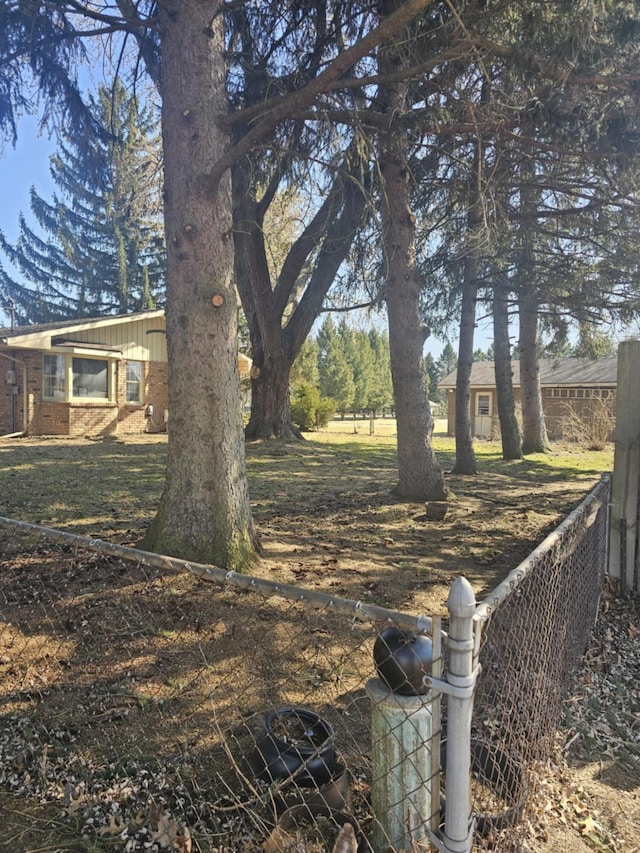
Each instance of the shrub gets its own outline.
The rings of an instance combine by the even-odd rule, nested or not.
[[[589,450],[595,451],[604,449],[607,443],[612,441],[615,425],[616,413],[615,394],[605,397],[594,395],[588,403],[579,414],[568,403],[565,408],[566,412],[562,422],[564,438],[577,443]]]
[[[309,383],[302,383],[295,389],[291,402],[291,415],[294,424],[304,431],[325,427],[334,415],[336,409],[336,405],[333,399],[321,396],[317,388]]]

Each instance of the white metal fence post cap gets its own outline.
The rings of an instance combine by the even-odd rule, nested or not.
[[[474,591],[468,580],[464,576],[459,576],[453,583],[450,589],[447,602],[449,613],[453,616],[464,618],[469,618],[473,615],[476,605],[476,600]]]

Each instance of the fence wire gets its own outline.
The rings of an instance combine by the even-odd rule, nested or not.
[[[31,529],[0,528],[0,551],[5,557],[0,579],[0,813],[13,850],[63,850],[82,840],[87,850],[216,851],[221,853],[331,850],[340,827],[350,822],[359,851],[369,850],[374,829],[371,806],[372,754],[380,747],[370,733],[375,696],[366,692],[366,681],[374,676],[373,645],[381,629],[393,626],[393,618],[368,619],[361,607],[350,619],[330,606],[319,607],[238,585],[212,582],[187,571],[148,565],[33,536]],[[392,752],[405,723],[416,729],[414,759],[427,751],[420,737],[425,730],[412,709],[391,733]],[[435,821],[438,763],[432,768]],[[429,712],[429,737],[440,733]]]
[[[440,766],[446,755],[446,726],[440,724],[440,697],[408,695],[392,701],[375,679],[374,647],[382,629],[431,630],[434,676],[446,675],[446,639],[437,616],[420,618],[197,567],[189,571],[170,560],[153,564],[115,546],[107,555],[79,538],[37,535],[32,525],[0,523],[0,679],[0,808],[8,850],[177,851],[184,853],[319,853],[332,848],[346,824],[354,829],[340,853],[428,850],[427,831],[441,828]],[[473,804],[476,849],[511,850],[529,832],[537,769],[550,754],[564,696],[595,619],[604,566],[609,482],[604,480],[548,541],[476,610],[482,638],[472,737]],[[373,819],[381,811],[377,796],[393,815],[383,826]]]
[[[473,811],[477,816],[477,846],[502,850],[518,849],[518,843],[525,835],[535,837],[536,781],[552,753],[565,698],[596,621],[606,565],[608,534],[609,477],[605,477],[559,528],[478,607],[478,616],[483,620],[480,659],[482,670],[477,685],[474,708],[472,768],[476,782]]]

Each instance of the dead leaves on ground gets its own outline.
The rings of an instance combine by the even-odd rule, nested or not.
[[[108,815],[108,824],[99,828],[97,834],[100,838],[111,839],[120,837],[124,840],[130,838],[137,832],[146,827],[151,841],[161,848],[182,853],[192,853],[192,841],[190,832],[187,826],[173,818],[171,814],[152,803],[146,811],[139,811],[136,816],[127,821],[118,813]],[[82,789],[67,782],[65,786],[63,800],[65,812],[70,816],[76,815],[87,801]]]
[[[595,850],[616,853],[620,850],[614,829],[608,825],[609,821],[595,807],[592,798],[583,787],[571,782],[565,768],[552,767],[552,772],[540,780],[532,817],[536,825],[534,836],[545,841],[545,826],[550,823],[561,824],[576,831]]]

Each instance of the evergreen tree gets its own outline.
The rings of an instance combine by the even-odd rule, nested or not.
[[[338,409],[344,412],[352,407],[355,397],[355,386],[353,370],[346,357],[342,340],[331,317],[327,316],[318,334],[318,343],[320,350],[319,362],[320,388],[322,396],[332,398],[336,403]]]
[[[39,323],[76,317],[131,312],[155,307],[164,290],[164,262],[159,184],[160,158],[157,125],[149,108],[139,109],[136,100],[128,97],[122,84],[116,84],[112,92],[102,89],[91,103],[96,122],[107,129],[107,135],[96,134],[89,139],[67,136],[50,162],[51,175],[58,189],[51,201],[46,201],[32,188],[30,206],[38,227],[33,229],[21,213],[17,241],[13,246],[0,232],[0,248],[18,274],[11,276],[0,267],[0,294],[15,303],[19,323]]]
[[[318,366],[319,356],[319,347],[317,341],[312,338],[307,338],[301,347],[292,367],[290,375],[291,389],[295,389],[302,384],[307,384],[319,389],[320,379]]]
[[[454,349],[451,344],[447,341],[436,364],[438,379],[441,379],[453,371],[457,366],[457,356]]]
[[[589,359],[596,359],[603,358],[615,355],[617,347],[610,337],[588,326],[580,328],[579,338],[573,350],[568,354],[574,357]]]
[[[343,352],[353,374],[354,392],[351,406],[354,411],[363,411],[370,409],[370,400],[375,380],[374,372],[375,368],[374,360],[368,337],[366,333],[352,329],[343,317],[338,326],[338,335],[342,344]]]
[[[431,354],[427,353],[424,359],[424,364],[428,382],[427,391],[430,400],[437,401],[441,401],[441,393],[437,387],[440,377],[437,365]]]
[[[369,404],[372,411],[380,411],[391,408],[393,404],[393,389],[390,362],[389,342],[386,334],[381,334],[374,328],[368,334],[370,346],[373,354],[375,369],[375,380],[372,390]]]

